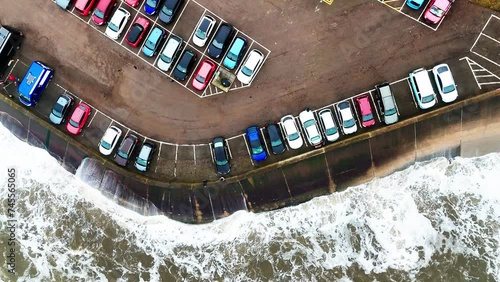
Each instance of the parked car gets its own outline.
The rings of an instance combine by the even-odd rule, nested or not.
[[[260,129],[256,126],[251,126],[246,129],[246,136],[247,140],[250,145],[252,159],[256,162],[260,162],[265,160],[266,158],[267,160],[267,154],[262,144],[263,143],[261,139]]]
[[[149,15],[153,15],[158,11],[161,0],[146,0],[145,4],[144,5],[144,9],[145,13]]]
[[[294,118],[292,115],[287,115],[283,117],[282,116],[281,122],[283,130],[283,133],[291,149],[298,149],[303,146],[303,141]]]
[[[171,35],[166,44],[158,60],[157,65],[160,70],[165,71],[169,71],[174,64],[175,61],[179,54],[182,49],[183,42],[182,38],[179,37],[175,35]]]
[[[280,154],[284,152],[286,148],[283,142],[279,128],[276,124],[272,123],[268,123],[266,126],[266,130],[269,137],[270,142],[271,146],[271,151],[272,149],[273,154]]]
[[[211,16],[205,15],[199,21],[192,38],[194,44],[199,47],[203,47],[210,36],[211,33],[215,25],[216,21]]]
[[[431,81],[427,72],[423,67],[414,71],[409,74],[409,79],[412,91],[415,97],[416,102],[421,109],[428,109],[432,107],[436,104],[436,100],[434,90]]]
[[[52,109],[50,115],[49,113],[49,118],[52,123],[57,125],[65,122],[65,117],[68,112],[69,108],[74,104],[74,98],[71,96],[65,93],[64,93],[60,95]]]
[[[177,12],[182,4],[183,0],[166,0],[161,9],[158,16],[160,20],[167,24],[171,23]]]
[[[230,172],[230,166],[227,147],[226,147],[224,138],[220,137],[217,137],[213,139],[213,154],[216,166],[217,172],[220,174],[226,174]]]
[[[241,60],[246,50],[247,46],[247,40],[242,37],[236,37],[228,52],[223,61],[224,66],[229,69],[232,70],[236,68]]]
[[[178,62],[176,67],[173,72],[173,77],[178,80],[182,81],[186,79],[193,65],[196,60],[197,56],[193,51],[186,49],[181,57]]]
[[[375,118],[373,112],[373,111],[368,94],[364,94],[355,98],[359,111],[361,115],[361,125],[364,127],[370,127],[374,125],[375,123]]]
[[[210,81],[215,71],[217,65],[215,63],[208,59],[204,59],[200,64],[197,71],[195,72],[194,77],[192,81],[192,87],[200,91],[204,90]]]
[[[227,23],[222,23],[216,32],[208,48],[207,52],[208,56],[214,59],[218,59],[223,55],[231,41],[234,35],[234,30],[233,26]]]
[[[110,126],[105,132],[99,143],[99,150],[101,154],[105,155],[109,155],[112,153],[122,134],[122,130],[115,126]]]
[[[126,10],[123,8],[118,8],[111,18],[105,31],[105,34],[110,38],[115,40],[119,38],[128,21],[130,17],[130,13]]]
[[[128,134],[123,140],[116,154],[115,155],[114,159],[117,164],[121,166],[126,166],[130,162],[131,156],[134,150],[137,143],[138,143],[138,139],[135,135],[131,134]]]
[[[100,0],[97,4],[97,5],[93,13],[92,19],[95,24],[98,25],[102,25],[107,22],[107,20],[109,17],[114,6],[116,6],[116,0]]]
[[[84,103],[79,103],[73,112],[69,121],[67,124],[66,128],[68,132],[75,135],[80,133],[82,131],[83,127],[87,120],[91,112],[91,108],[87,105]]]
[[[151,162],[153,156],[156,149],[156,147],[154,143],[145,142],[142,146],[134,164],[135,168],[140,171],[145,172],[147,171]]]
[[[93,8],[96,3],[96,0],[76,0],[75,5],[74,7],[77,12],[83,16],[87,16]]]
[[[448,65],[446,64],[441,64],[434,67],[432,71],[434,76],[434,79],[443,102],[448,103],[452,102],[456,100],[458,96],[458,92],[456,87],[452,73]]]
[[[141,0],[124,0],[125,3],[130,6],[135,8],[136,7],[139,5],[140,1]]]
[[[427,7],[428,7],[424,14],[424,20],[432,24],[438,24],[442,19],[446,13],[447,13],[451,6],[452,1],[448,0],[431,0],[431,1]]]
[[[141,43],[145,36],[148,30],[151,23],[147,18],[140,16],[139,15],[131,26],[125,39],[125,40],[129,45],[133,47],[137,47]]]
[[[237,78],[241,83],[246,84],[250,84],[254,77],[264,58],[263,54],[259,51],[256,49],[252,49],[249,53],[241,68],[240,69],[237,74]]]
[[[323,109],[318,112],[320,122],[320,126],[322,129],[324,133],[326,138],[329,142],[333,142],[339,139],[339,133],[338,128],[334,120],[332,110],[328,109]]]
[[[142,50],[144,55],[151,57],[157,54],[157,51],[162,40],[166,38],[166,32],[162,29],[156,26],[155,26],[147,38]]]
[[[389,125],[398,122],[398,114],[394,97],[389,83],[386,82],[375,86],[376,90],[375,94],[377,103],[380,110],[381,115],[383,116],[383,120],[385,124]]]
[[[299,119],[304,130],[306,138],[305,138],[311,146],[315,147],[319,147],[323,145],[323,139],[318,127],[316,119],[313,112],[308,108],[307,108],[299,114]]]
[[[56,0],[55,3],[61,8],[67,10],[65,9],[69,9],[70,6],[73,1],[71,0]]]
[[[406,2],[407,6],[415,10],[417,10],[421,8],[425,0],[407,0]]]
[[[337,104],[337,109],[340,115],[340,119],[342,120],[338,121],[341,123],[344,134],[352,134],[356,132],[357,128],[356,121],[353,115],[352,109],[350,104],[348,101],[344,101]]]

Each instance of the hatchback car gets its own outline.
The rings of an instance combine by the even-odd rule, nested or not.
[[[144,55],[151,57],[157,54],[157,51],[162,40],[166,38],[166,32],[162,29],[156,26],[153,29],[147,38],[145,43],[142,49]]]
[[[124,2],[128,5],[132,7],[137,7],[139,5],[140,1],[141,0],[124,0]]]
[[[407,0],[406,2],[407,6],[415,10],[417,10],[421,8],[425,0]]]
[[[344,101],[337,104],[337,109],[340,115],[340,121],[344,134],[352,134],[356,132],[357,131],[357,127],[356,122],[354,118],[351,106],[349,102],[348,101]]]
[[[281,122],[283,130],[283,133],[291,149],[298,149],[303,146],[303,140],[301,136],[294,118],[291,114],[286,116],[282,117]]]
[[[101,154],[106,155],[110,155],[116,146],[122,134],[122,130],[115,126],[110,126],[105,132],[99,143],[99,150]]]
[[[83,16],[87,16],[93,8],[96,3],[96,0],[76,0],[74,7],[77,12]]]
[[[229,69],[232,70],[236,68],[241,60],[244,53],[245,53],[247,46],[247,40],[241,37],[236,37],[228,52],[223,61],[224,66]]]
[[[273,154],[280,154],[284,152],[286,148],[285,148],[281,135],[279,128],[276,124],[272,123],[268,123],[266,126],[266,130],[270,140],[271,148]]]
[[[126,10],[123,8],[118,8],[111,18],[105,31],[105,34],[110,38],[115,40],[119,38],[128,21],[130,17],[130,13]]]
[[[417,104],[422,110],[428,109],[432,107],[436,104],[436,100],[434,90],[430,79],[426,69],[421,68],[416,70],[415,70],[409,74],[409,79],[412,91],[414,95]]]
[[[173,77],[178,80],[182,81],[186,79],[193,65],[196,60],[197,56],[193,51],[186,49],[183,54],[179,60],[179,61],[173,72]]]
[[[204,90],[210,81],[214,73],[216,68],[216,64],[210,60],[208,59],[204,59],[200,64],[200,65],[194,75],[195,76],[192,81],[192,87],[200,91]]]
[[[369,96],[366,94],[356,97],[355,99],[357,103],[358,108],[361,114],[361,125],[364,127],[370,127],[374,125],[375,123],[375,119]]]
[[[213,152],[214,159],[216,166],[217,172],[220,174],[226,174],[230,172],[230,166],[227,147],[226,147],[224,138],[220,137],[217,137],[213,139]]]
[[[256,126],[251,126],[246,129],[246,137],[248,142],[250,146],[252,159],[256,162],[260,162],[265,160],[267,158],[267,154],[262,144],[263,143],[261,139],[260,129]]]
[[[134,164],[135,168],[140,171],[145,172],[147,171],[151,162],[154,153],[156,149],[156,147],[154,143],[145,142],[142,146],[138,156],[137,156],[136,160]]]
[[[55,2],[60,8],[65,9],[69,9],[69,8],[71,4],[72,0],[56,0]]]
[[[331,109],[323,109],[319,111],[318,116],[319,114],[320,125],[327,140],[331,142],[338,140],[339,136],[338,128],[334,120],[333,114]]]
[[[142,41],[151,23],[147,18],[140,16],[139,15],[131,26],[125,39],[125,40],[129,45],[133,47],[137,47]]]
[[[157,65],[160,70],[165,71],[169,71],[173,65],[181,50],[183,45],[183,39],[175,35],[171,35],[166,44],[158,60]]]
[[[231,41],[234,35],[234,30],[233,26],[227,23],[222,23],[215,34],[207,50],[208,56],[214,59],[219,59],[223,55]]]
[[[432,24],[438,24],[451,7],[451,1],[449,0],[432,0],[429,4],[427,9],[424,14],[424,20]]]
[[[50,115],[49,113],[49,118],[52,123],[57,125],[65,122],[65,117],[68,112],[69,107],[74,104],[74,98],[71,96],[65,93],[64,93],[60,95],[52,109]]]
[[[237,78],[241,83],[246,84],[250,84],[252,81],[255,75],[257,70],[260,66],[262,62],[264,57],[262,53],[256,49],[252,49],[249,53],[241,68],[240,69],[237,74]]]
[[[146,1],[144,5],[144,10],[146,14],[150,15],[154,15],[157,11],[159,7],[161,0],[146,0]]]
[[[116,4],[116,0],[100,0],[97,5],[93,13],[92,19],[95,24],[98,25],[102,25],[107,22],[107,18],[108,19],[113,8]]]
[[[376,92],[375,91],[376,100],[385,124],[389,125],[398,122],[398,114],[394,97],[389,83],[386,82],[375,86]]]
[[[165,23],[166,24],[167,24],[171,23],[177,12],[182,4],[183,0],[166,0],[161,9],[159,13],[159,19]]]
[[[82,131],[83,127],[87,120],[91,112],[91,108],[87,105],[84,103],[79,103],[73,112],[69,121],[67,124],[66,128],[68,132],[75,135],[80,133]]]
[[[308,108],[307,108],[299,114],[299,119],[304,130],[306,136],[306,140],[307,140],[309,144],[315,147],[320,147],[323,143],[323,139],[318,127],[316,119],[313,112]]]
[[[215,25],[216,21],[211,16],[205,15],[200,20],[196,28],[195,29],[192,40],[195,45],[199,47],[203,47],[210,36],[211,33]]]
[[[448,103],[452,102],[456,100],[458,96],[458,92],[455,84],[453,76],[449,67],[447,64],[441,64],[434,67],[432,71],[434,76],[434,79],[443,102]]]
[[[129,134],[123,139],[123,140],[116,154],[115,155],[114,159],[117,164],[121,166],[125,166],[130,162],[131,156],[138,141],[138,139],[135,135]]]

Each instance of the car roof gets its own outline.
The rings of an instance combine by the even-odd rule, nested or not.
[[[180,61],[179,64],[185,64],[191,60],[194,56],[194,53],[190,50],[186,50],[182,56]]]
[[[152,41],[157,41],[164,33],[163,29],[160,28],[156,26],[151,32],[151,33],[148,37],[149,40]]]
[[[243,47],[246,42],[246,40],[241,37],[236,37],[231,48],[231,51],[238,51],[243,48]]]
[[[226,37],[230,34],[233,29],[232,25],[231,25],[227,23],[222,23],[217,31],[216,36],[217,37]]]
[[[103,135],[103,140],[109,143],[113,140],[113,138],[119,134],[119,132],[112,126],[107,129],[104,136]]]
[[[101,9],[103,10],[108,7],[113,0],[99,0],[98,5],[97,3],[96,9]]]
[[[212,17],[205,15],[200,23],[198,27],[198,29],[205,31],[208,29],[209,24],[215,21]]]
[[[336,127],[335,123],[333,119],[332,111],[329,109],[325,109],[319,112],[320,117],[322,120],[325,127],[328,128]]]
[[[202,65],[201,65],[198,73],[207,74],[208,74],[213,67],[215,65],[212,62],[206,59],[202,62]]]
[[[263,54],[259,51],[255,49],[253,49],[249,54],[245,64],[246,67],[250,66],[253,68],[256,66],[260,59],[261,60],[263,58]]]

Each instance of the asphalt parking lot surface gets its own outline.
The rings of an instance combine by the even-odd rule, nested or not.
[[[66,91],[92,106],[93,110],[82,134],[74,138],[95,149],[106,128],[112,125],[120,127],[125,135],[129,132],[138,134],[141,144],[147,140],[158,145],[149,175],[164,179],[211,179],[215,178],[211,140],[217,136],[225,136],[232,161],[232,173],[237,174],[311,150],[307,145],[298,150],[287,149],[281,156],[269,154],[268,138],[264,138],[264,146],[270,157],[262,163],[256,163],[251,159],[249,145],[242,133],[246,127],[255,124],[262,128],[266,122],[277,121],[287,113],[295,116],[307,106],[316,112],[323,108],[330,108],[335,114],[338,125],[338,114],[335,104],[348,99],[353,106],[356,95],[367,94],[373,99],[374,85],[384,81],[391,82],[401,120],[421,113],[416,105],[406,77],[410,71],[422,67],[429,69],[441,62],[448,63],[454,75],[460,95],[459,100],[496,88],[496,83],[478,84],[481,75],[472,70],[469,49],[487,50],[484,56],[494,62],[500,62],[495,56],[495,46],[476,38],[492,14],[465,1],[457,2],[438,30],[432,31],[375,1],[336,2],[332,7],[308,3],[254,2],[228,3],[203,1],[186,1],[182,14],[173,25],[166,26],[151,18],[159,26],[186,39],[191,37],[193,29],[201,15],[214,12],[246,34],[251,34],[253,43],[271,51],[262,68],[251,85],[222,95],[193,94],[181,84],[171,82],[169,77],[154,67],[155,61],[140,54],[140,48],[132,49],[122,41],[127,27],[118,42],[112,41],[87,23],[88,19],[61,10],[50,1],[33,3],[23,0],[8,4],[0,13],[1,23],[16,26],[26,34],[19,60],[11,72],[22,77],[28,68],[29,60],[38,59],[55,68],[57,74],[35,110],[47,117],[58,95]],[[473,60],[496,77],[499,71],[495,64],[483,58]],[[382,127],[381,116],[377,111],[375,126],[368,130],[358,125],[358,133]],[[497,38],[496,29],[488,26],[484,31]],[[31,21],[23,20],[22,13],[37,15]],[[140,14],[142,3],[136,10],[129,8],[131,13]],[[201,58],[206,50],[194,48]],[[441,101],[436,107],[445,106]],[[7,88],[10,94],[16,90]],[[360,120],[356,110],[356,120]]]

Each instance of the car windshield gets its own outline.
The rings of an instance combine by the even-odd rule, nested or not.
[[[102,147],[109,150],[111,148],[111,144],[107,143],[109,142],[103,141],[102,140],[101,145]]]
[[[223,45],[223,44],[219,42],[215,39],[214,38],[212,45],[213,43],[213,46],[219,49],[222,49]]]
[[[282,145],[282,144],[281,140],[277,139],[273,140],[271,140],[271,146],[275,147],[278,146]]]
[[[248,68],[245,66],[242,68],[242,71],[245,75],[250,76],[252,75],[253,71]]]
[[[177,70],[183,73],[186,73],[187,71],[187,69],[180,64],[177,65]]]
[[[304,125],[306,127],[313,126],[315,124],[314,120],[309,120],[305,122]]]
[[[432,95],[428,95],[430,96],[426,96],[422,98],[422,102],[424,103],[428,103],[433,101],[434,100],[434,96]]]
[[[94,15],[99,18],[102,19],[104,18],[104,13],[98,9],[97,8],[94,12]]]
[[[322,138],[318,135],[317,135],[313,137],[312,136],[311,140],[314,144],[315,142],[320,140]]]
[[[299,135],[296,131],[295,133],[293,133],[289,135],[289,139],[293,141],[294,140],[298,139],[299,137]]]
[[[353,127],[355,124],[354,119],[350,119],[345,121],[344,122],[344,127],[347,128]]]
[[[151,50],[154,50],[155,48],[155,43],[153,41],[149,40],[148,39],[145,45],[145,47],[146,47]]]
[[[200,29],[197,29],[196,33],[195,33],[197,37],[203,40],[204,38],[205,40],[206,34],[206,33]]]
[[[172,59],[171,58],[167,56],[162,54],[160,57],[160,59],[166,63],[171,63],[172,61]]]
[[[228,162],[229,161],[225,158],[224,153],[223,143],[221,142],[216,142],[218,143],[214,143],[214,148],[216,152],[215,154],[216,164],[222,166],[222,165],[226,165]]]
[[[262,153],[263,149],[259,141],[257,140],[253,140],[252,142],[251,140],[252,153],[254,154],[258,154]]]
[[[229,52],[227,55],[227,58],[233,61],[236,61],[237,59],[237,55],[232,53],[233,52]]]
[[[326,135],[332,135],[337,133],[338,129],[335,127],[331,127],[333,128],[328,128],[326,131]]]
[[[442,16],[444,13],[445,12],[436,6],[432,6],[430,10],[430,12],[434,15],[438,17],[442,17]]]
[[[128,155],[122,151],[118,151],[118,155],[123,158],[126,159],[128,158]]]
[[[444,93],[448,93],[453,91],[455,90],[455,86],[453,85],[448,85],[450,86],[445,86],[443,90]]]
[[[116,32],[120,31],[119,30],[119,29],[114,23],[110,22],[109,23],[108,27],[112,30]]]
[[[53,114],[57,117],[62,117],[62,112],[63,106],[61,104],[57,103],[54,107],[52,111]]]
[[[147,0],[146,4],[151,7],[156,7],[157,1],[158,0]]]
[[[80,125],[78,123],[71,119],[70,119],[69,123],[74,127],[78,128],[77,127]]]
[[[394,108],[392,109],[390,109],[385,112],[385,115],[388,116],[395,114],[396,114],[396,109]]]
[[[168,8],[165,6],[162,8],[162,10],[166,15],[171,16],[172,16],[172,10]]]
[[[144,166],[148,165],[147,164],[147,163],[144,159],[140,158],[137,158],[136,163],[137,161],[137,164]]]
[[[199,75],[197,75],[196,78],[197,81],[201,83],[204,83],[205,82],[205,78]]]
[[[362,116],[363,121],[369,121],[373,119],[373,114],[370,114]]]

